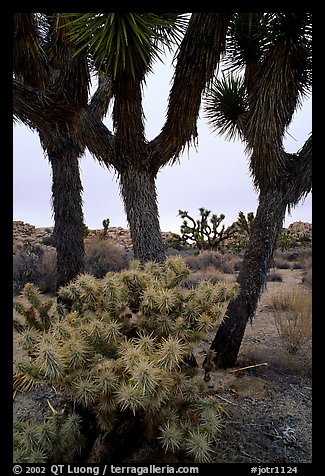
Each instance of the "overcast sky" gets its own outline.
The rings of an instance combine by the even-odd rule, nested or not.
[[[242,211],[246,214],[257,209],[257,195],[253,187],[248,167],[248,159],[244,152],[244,146],[240,141],[229,142],[214,133],[202,116],[198,123],[198,146],[196,151],[193,146],[181,156],[179,164],[164,167],[159,173],[157,179],[157,189],[161,227],[162,231],[172,231],[179,233],[182,220],[177,216],[179,209],[186,210],[196,219],[199,215],[198,209],[203,206],[219,216],[222,212],[225,216],[223,223],[229,225],[237,219],[238,212]],[[13,219],[23,221],[39,227],[54,226],[51,204],[51,168],[43,153],[37,134],[24,126],[15,125],[13,129]],[[128,227],[122,201],[120,197],[117,176],[98,164],[87,151],[80,163],[83,188],[84,221],[90,229],[101,228],[103,219],[110,218],[110,226]],[[148,140],[154,138],[160,131],[164,123],[168,97],[173,71],[171,64],[171,57],[167,56],[165,64],[157,63],[153,74],[148,75],[143,104],[146,120],[146,134]],[[296,113],[287,134],[284,145],[287,152],[297,152],[303,145],[312,129],[311,99],[308,99]],[[295,221],[312,222],[311,193],[305,200],[292,210],[291,216],[287,214],[284,227]],[[110,129],[110,109],[105,122]]]

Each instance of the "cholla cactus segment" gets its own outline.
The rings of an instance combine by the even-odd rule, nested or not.
[[[217,433],[221,428],[221,411],[222,407],[217,399],[211,395],[206,396],[198,398],[197,401],[192,403],[192,408],[199,413],[200,417],[200,428],[206,432],[210,437],[215,438]]]
[[[81,448],[81,419],[76,413],[66,414],[63,410],[49,417],[42,423],[37,423],[26,421],[19,421],[14,424],[14,463],[43,463],[48,462],[50,458],[58,459],[60,455],[64,454],[72,460],[75,454],[79,452]]]
[[[21,348],[25,350],[30,357],[34,357],[37,350],[37,347],[40,342],[41,338],[40,334],[33,329],[26,329],[22,331],[22,332],[19,336],[18,341]]]
[[[113,391],[117,389],[119,381],[118,376],[118,367],[115,360],[111,359],[101,359],[91,370],[90,376],[95,382],[97,387],[100,391],[103,396],[107,395],[111,395]]]
[[[117,401],[122,411],[131,410],[134,415],[145,407],[145,397],[143,394],[142,390],[139,386],[135,385],[125,382],[123,382],[120,386],[118,390],[116,391],[116,395]]]
[[[49,382],[54,382],[61,379],[65,373],[65,364],[64,359],[57,345],[53,344],[53,342],[49,339],[45,339],[40,343],[35,362],[36,366],[44,373],[45,377],[49,379]]]
[[[186,347],[179,339],[171,337],[166,338],[168,339],[162,338],[159,348],[155,356],[156,361],[158,366],[169,371],[179,367],[183,361],[185,357],[186,353]]]
[[[76,280],[65,287],[59,289],[58,294],[63,297],[67,298],[74,303],[74,308],[85,311],[90,310],[96,309],[100,303],[100,297],[102,293],[102,288],[100,280],[99,280],[92,275],[86,273],[79,276]]]
[[[14,309],[19,315],[23,317],[23,324],[14,320],[14,324],[16,324],[16,329],[19,333],[26,328],[40,330],[48,330],[50,325],[51,319],[50,310],[53,302],[48,301],[45,303],[40,302],[39,293],[37,287],[33,293],[32,284],[27,283],[22,291],[22,295],[28,303],[16,301],[13,304]]]
[[[183,443],[184,437],[184,432],[177,422],[169,420],[163,424],[159,429],[161,434],[157,437],[166,453],[168,451],[175,452],[180,449]]]
[[[83,339],[78,340],[76,339],[70,339],[65,341],[62,347],[62,352],[64,359],[65,364],[67,368],[72,369],[76,369],[86,367],[91,363],[93,355],[93,351],[90,346],[88,346],[86,342],[83,341]]]
[[[121,342],[120,346],[118,362],[120,362],[124,368],[124,371],[132,372],[134,368],[138,366],[139,362],[144,360],[149,361],[148,357],[145,354],[138,346],[134,346],[128,339],[123,342]]]
[[[78,377],[73,383],[73,387],[75,391],[74,400],[87,408],[89,408],[93,406],[100,394],[99,388],[94,380],[89,377],[81,378],[83,377]]]
[[[139,388],[143,396],[152,397],[156,395],[158,387],[164,376],[160,369],[155,366],[154,363],[145,360],[141,360],[133,369],[130,378],[130,383],[134,385]]]
[[[167,288],[174,288],[178,286],[183,283],[190,273],[190,269],[183,259],[179,257],[178,258],[168,257],[164,265],[165,271],[165,280]]]
[[[198,385],[192,378],[186,377],[181,373],[177,374],[179,375],[175,375],[174,383],[174,387],[175,397],[180,399],[185,402],[188,403],[196,402],[200,397],[202,390]]]
[[[211,439],[207,433],[198,428],[189,432],[185,440],[185,444],[184,445],[186,453],[198,463],[205,463],[212,462],[212,458],[214,453]]]
[[[152,331],[149,335],[144,332],[140,332],[138,337],[133,339],[133,345],[137,348],[141,350],[146,356],[152,356],[154,351],[155,351],[157,343],[157,341],[156,336],[155,338]]]

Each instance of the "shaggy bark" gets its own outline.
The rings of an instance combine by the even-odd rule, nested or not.
[[[215,352],[214,362],[217,368],[225,368],[235,364],[248,320],[252,320],[255,313],[259,298],[264,289],[266,276],[269,269],[277,237],[282,225],[285,215],[287,204],[287,197],[279,190],[271,190],[260,197],[258,209],[252,228],[250,243],[244,257],[237,281],[240,285],[240,293],[238,297],[229,303],[226,319],[221,324],[211,345],[211,349]]]
[[[61,130],[55,134],[47,133],[40,133],[41,142],[44,148],[47,152],[52,169],[52,201],[55,225],[54,228],[57,256],[57,289],[61,286],[65,285],[71,280],[84,271],[84,248],[83,231],[84,225],[83,221],[82,200],[82,186],[80,178],[79,161],[83,151],[71,137],[66,127],[63,125],[56,127]]]
[[[139,172],[139,170],[134,171],[132,168],[120,174],[120,185],[126,213],[128,221],[130,225],[130,231],[133,244],[134,257],[143,261],[150,261],[163,262],[166,257],[160,228],[157,201],[155,181],[156,175],[145,171]]]

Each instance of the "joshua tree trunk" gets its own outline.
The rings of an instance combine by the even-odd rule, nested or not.
[[[58,132],[52,134],[40,135],[44,149],[47,153],[52,169],[52,203],[55,223],[54,232],[57,255],[57,289],[61,286],[65,285],[78,274],[84,272],[84,251],[83,230],[84,226],[81,195],[82,193],[82,187],[79,170],[79,159],[83,151],[72,139],[64,125],[61,125]]]
[[[162,262],[166,259],[165,251],[160,228],[155,182],[156,174],[145,171],[133,170],[130,168],[120,174],[120,182],[121,192],[128,221],[130,228],[131,237],[133,242],[134,257],[143,261],[150,261]]]
[[[282,226],[287,207],[295,206],[299,201],[311,191],[312,183],[312,136],[310,136],[297,154],[286,154],[287,171],[283,174],[281,181],[271,183],[268,189],[260,192],[258,210],[252,226],[249,246],[244,257],[237,281],[240,286],[240,292],[237,298],[230,302],[226,314],[226,318],[221,324],[211,345],[211,350],[215,351],[214,363],[217,368],[226,368],[235,364],[248,320],[252,320],[254,316],[260,296],[264,289],[267,274],[269,270],[275,247],[276,241]],[[203,367],[208,363],[206,358]]]
[[[220,326],[210,348],[215,352],[214,362],[217,368],[226,368],[235,364],[248,320],[252,320],[255,313],[260,296],[263,291],[267,274],[269,270],[277,238],[283,223],[288,202],[287,195],[278,189],[273,189],[260,196],[256,217],[253,223],[250,242],[244,257],[237,281],[240,285],[240,293],[237,298],[230,302],[228,308],[225,319]]]

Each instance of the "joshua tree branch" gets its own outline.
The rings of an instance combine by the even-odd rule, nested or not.
[[[231,14],[227,12],[220,13],[193,13],[186,33],[179,50],[173,84],[170,94],[166,121],[160,134],[153,140],[149,144],[152,159],[158,168],[169,162],[177,160],[184,147],[197,138],[197,122],[202,94],[207,84],[211,80],[225,46],[226,33]]]

